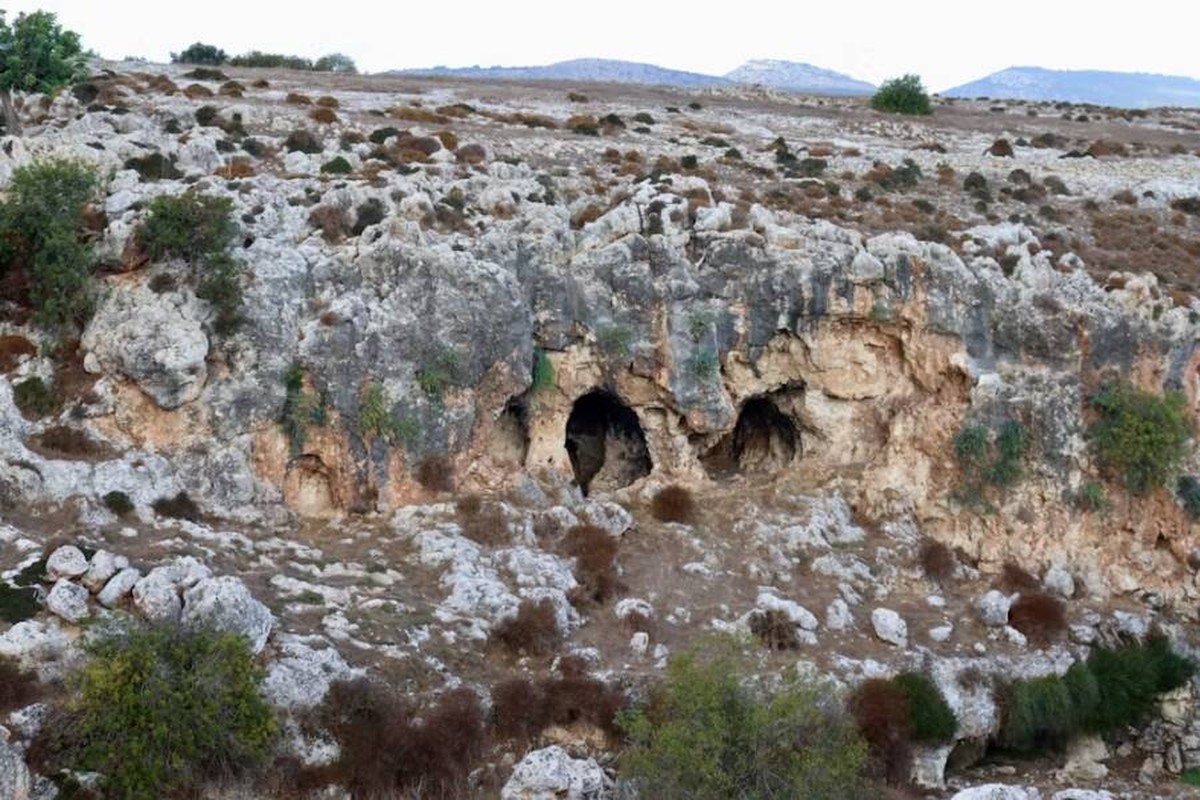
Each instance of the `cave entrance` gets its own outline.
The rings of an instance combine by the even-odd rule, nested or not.
[[[507,402],[502,412],[495,420],[488,445],[488,452],[494,462],[518,466],[525,466],[530,441],[527,401],[522,397],[514,397]]]
[[[610,391],[594,390],[577,399],[567,420],[565,445],[578,484],[585,495],[594,489],[609,490],[621,488],[650,473],[652,465],[643,430],[636,413]]]
[[[793,417],[781,410],[776,400],[784,398],[773,395],[758,395],[748,399],[743,403],[733,431],[725,436],[700,459],[712,477],[724,477],[738,473],[767,473],[777,471],[788,467],[801,451],[801,438],[799,429]]]

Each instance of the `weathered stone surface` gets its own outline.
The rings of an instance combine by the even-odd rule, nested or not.
[[[980,620],[989,627],[1003,627],[1007,625],[1009,611],[1012,601],[1010,597],[997,590],[990,590],[978,600],[976,607]]]
[[[79,548],[71,545],[65,545],[57,549],[47,558],[46,567],[47,577],[55,582],[61,578],[76,578],[88,571],[88,560]]]
[[[603,771],[593,759],[574,759],[561,747],[555,745],[528,753],[516,766],[501,793],[502,800],[600,800],[605,797],[609,782]]]
[[[9,732],[0,726],[0,800],[30,800],[32,796],[32,777],[19,750],[9,743]]]
[[[69,622],[76,623],[88,617],[90,613],[88,606],[89,594],[85,587],[64,578],[57,581],[51,589],[47,596],[47,608],[53,613]]]
[[[128,567],[129,563],[127,558],[102,549],[95,552],[89,562],[88,570],[81,579],[81,583],[93,593],[100,591],[116,573]]]
[[[129,595],[142,576],[140,570],[130,567],[126,567],[118,572],[106,583],[97,596],[98,601],[106,608],[114,608]]]
[[[950,800],[1041,800],[1041,795],[1037,789],[1003,784],[987,784],[962,790],[954,795]]]
[[[314,707],[324,700],[331,684],[335,681],[349,679],[361,674],[349,666],[335,648],[318,637],[301,637],[288,635],[279,642],[279,655],[269,665],[263,687],[264,695],[273,705],[290,710],[301,710]]]
[[[871,617],[873,629],[877,637],[883,641],[901,648],[907,647],[907,625],[904,619],[895,611],[884,608],[877,608],[872,611]]]
[[[265,645],[274,624],[273,616],[268,608],[253,597],[249,590],[241,580],[231,575],[203,579],[184,592],[181,620],[185,625],[210,627],[220,631],[241,634],[249,641],[252,652],[259,653]]]

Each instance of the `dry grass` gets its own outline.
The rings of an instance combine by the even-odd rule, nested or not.
[[[321,232],[323,239],[330,244],[343,240],[352,226],[348,212],[342,207],[331,205],[318,205],[311,210],[308,219],[309,224]]]
[[[408,122],[436,125],[444,125],[451,122],[451,118],[435,111],[413,106],[396,106],[388,110],[388,115],[397,120]]]
[[[312,105],[312,99],[305,94],[294,92],[290,92],[286,95],[285,102],[290,105],[307,106]]]
[[[316,107],[311,110],[308,115],[309,119],[320,124],[332,124],[337,122],[339,118],[333,109],[326,107]]]
[[[853,690],[847,700],[847,707],[854,718],[861,736],[867,742],[879,773],[891,783],[898,784],[907,782],[912,733],[908,698],[903,689],[890,680],[871,679],[865,681]]]
[[[674,484],[665,487],[656,493],[651,502],[651,512],[656,519],[663,522],[689,524],[696,519],[696,503],[691,491],[685,487]]]
[[[1041,591],[1023,592],[1011,607],[1009,613],[1009,624],[1027,637],[1030,641],[1043,645],[1061,638],[1066,629],[1065,605],[1059,600]]]
[[[617,540],[601,528],[590,525],[580,525],[569,530],[562,543],[563,553],[576,559],[575,578],[580,585],[577,594],[572,600],[578,605],[593,603],[605,603],[619,588],[615,562],[618,546]]]
[[[199,522],[202,516],[199,508],[186,492],[182,491],[170,498],[159,498],[152,503],[153,510],[161,516],[195,522]]]
[[[918,560],[927,579],[939,584],[944,584],[952,578],[957,567],[957,561],[952,550],[943,543],[932,540],[927,540],[922,543],[918,555]]]
[[[35,345],[23,336],[17,335],[0,335],[0,372],[8,373],[16,368],[24,357],[31,357],[36,355],[37,349]]]
[[[42,696],[42,687],[36,674],[25,670],[15,661],[7,657],[0,657],[0,713],[6,713],[21,708],[37,701]]]
[[[544,656],[553,652],[562,641],[562,634],[558,627],[555,606],[551,600],[544,598],[538,601],[527,599],[521,602],[516,616],[498,624],[492,634],[492,640],[502,646],[514,656]]]
[[[337,98],[329,95],[324,95],[319,97],[314,101],[317,106],[330,109],[336,109],[340,108],[340,104]]]
[[[445,493],[454,491],[455,480],[454,467],[450,459],[442,455],[428,455],[416,467],[415,478],[420,485],[429,491]]]
[[[504,740],[529,741],[550,726],[590,725],[602,731],[613,741],[618,741],[619,734],[615,717],[628,703],[621,690],[573,671],[558,678],[544,678],[534,681],[527,678],[512,679],[496,685],[492,690],[491,727],[497,737]]]
[[[756,612],[750,617],[749,622],[750,631],[770,650],[781,651],[798,649],[800,644],[796,632],[796,626],[784,613],[774,610]]]
[[[1025,592],[1036,591],[1040,589],[1040,581],[1034,576],[1015,562],[1008,561],[1003,566],[997,581],[997,585],[1006,592]]]
[[[251,159],[247,157],[233,157],[228,163],[217,169],[215,174],[222,178],[231,179],[238,179],[252,177],[256,174],[256,170]]]

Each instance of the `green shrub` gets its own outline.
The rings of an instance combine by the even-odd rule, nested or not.
[[[0,103],[5,117],[6,133],[12,135],[21,133],[20,119],[13,106],[11,92],[16,91],[49,95],[87,74],[87,57],[82,48],[80,37],[77,33],[63,29],[52,12],[36,11],[31,13],[20,12],[11,25],[0,16]]]
[[[228,253],[238,231],[233,215],[232,203],[229,199],[189,191],[178,195],[160,195],[152,200],[139,235],[151,258],[157,259],[171,257],[183,259],[195,270],[199,271],[195,295],[211,304],[215,312],[213,327],[218,334],[229,334],[241,323],[243,298],[240,277],[241,267]]]
[[[313,70],[320,72],[333,72],[349,74],[353,74],[357,73],[357,68],[354,60],[345,54],[337,53],[333,53],[320,57],[313,65]]]
[[[1108,509],[1109,503],[1103,488],[1100,484],[1094,481],[1088,481],[1081,489],[1076,499],[1076,505],[1084,511],[1095,512],[1102,512]]]
[[[25,263],[29,279],[29,297],[37,323],[49,328],[85,322],[93,306],[93,291],[91,283],[92,250],[82,239],[85,229],[84,206],[97,195],[98,179],[90,167],[69,160],[47,160],[20,167],[14,171],[9,187],[9,199],[0,216],[0,245],[7,267],[16,262]]]
[[[1192,519],[1200,519],[1200,479],[1192,475],[1185,475],[1180,477],[1176,489],[1177,496],[1184,509]]]
[[[664,800],[726,800],[731,797],[746,800],[848,800],[871,795],[864,782],[865,746],[846,717],[831,704],[821,688],[794,681],[773,694],[760,694],[743,685],[744,665],[735,657],[732,644],[719,643],[701,656],[699,647],[674,658],[648,706],[622,713],[618,720],[630,743],[621,760],[621,772],[636,784],[641,796]]]
[[[190,191],[176,195],[159,195],[149,203],[147,216],[141,227],[140,238],[151,258],[180,258],[192,264],[197,264],[226,251],[232,243],[237,233],[237,228],[232,215],[232,203],[228,198],[212,196]]]
[[[1185,770],[1180,774],[1180,781],[1186,785],[1195,786],[1200,786],[1200,768],[1193,768]]]
[[[633,339],[633,333],[629,328],[616,324],[601,326],[595,331],[597,344],[602,352],[611,357],[623,358],[629,355]]]
[[[914,739],[921,742],[934,743],[946,743],[952,741],[958,726],[956,717],[939,689],[928,675],[917,672],[905,672],[896,676],[893,680],[904,692],[908,699]]]
[[[547,353],[542,348],[535,348],[534,355],[531,386],[531,391],[537,393],[551,389],[556,386],[556,377],[553,365]]]
[[[13,395],[14,403],[24,416],[30,419],[38,419],[54,412],[57,406],[57,400],[52,390],[40,377],[32,376],[13,386]]]
[[[224,50],[212,45],[196,42],[177,54],[172,52],[171,57],[172,62],[179,63],[215,66],[219,66],[225,63],[228,57]]]
[[[353,168],[349,161],[341,156],[337,156],[322,166],[319,171],[326,174],[346,175],[353,172]]]
[[[901,77],[888,80],[883,83],[871,99],[871,107],[877,110],[894,113],[925,115],[932,113],[930,98],[923,85],[919,76],[914,74],[907,74]]]
[[[359,434],[366,443],[379,439],[388,444],[394,444],[401,441],[408,442],[414,441],[419,432],[412,420],[400,417],[392,410],[394,402],[382,384],[372,382],[364,389],[359,408]]]
[[[1030,752],[1061,747],[1077,727],[1071,692],[1063,678],[1057,675],[1050,675],[1038,678],[1014,681],[1002,690],[1000,700],[1003,715],[999,741],[1006,747],[1018,751]]]
[[[956,436],[953,443],[956,458],[963,476],[963,481],[957,492],[959,499],[970,504],[986,503],[988,487],[1009,488],[1021,480],[1023,472],[1022,463],[1030,443],[1023,427],[1017,421],[1009,420],[1002,424],[993,441],[990,432],[983,425],[971,424],[965,425]]]
[[[279,422],[282,429],[288,437],[291,456],[296,457],[302,453],[308,425],[324,425],[326,418],[326,399],[324,395],[316,396],[306,392],[304,388],[304,369],[297,363],[293,363],[284,375],[285,397],[284,405]]]
[[[448,350],[444,350],[434,355],[416,374],[416,379],[421,390],[424,395],[435,402],[440,402],[443,398],[446,391],[455,382],[459,367],[457,354]]]
[[[279,68],[311,71],[314,65],[311,60],[299,56],[269,53],[253,50],[246,53],[230,58],[228,62],[230,66],[238,67]]]
[[[119,516],[123,516],[129,514],[134,510],[134,504],[126,493],[119,491],[110,491],[103,496],[103,502],[107,509]]]
[[[106,796],[135,800],[157,798],[199,786],[209,777],[221,777],[256,764],[266,756],[277,729],[270,708],[260,694],[263,673],[255,663],[247,641],[241,635],[170,627],[131,627],[107,631],[85,644],[87,661],[72,679],[72,692],[62,724],[53,726],[51,750],[66,767],[101,772]]]
[[[1165,485],[1176,474],[1187,455],[1192,429],[1185,396],[1178,391],[1160,395],[1141,390],[1123,382],[1108,384],[1090,400],[1099,417],[1088,429],[1088,437],[1093,453],[1103,470],[1121,479],[1128,490],[1142,496],[1155,488]]]

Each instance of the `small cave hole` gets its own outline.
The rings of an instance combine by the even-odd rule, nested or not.
[[[525,466],[530,440],[528,417],[528,405],[523,397],[514,397],[509,400],[494,423],[489,443],[489,454],[494,462],[519,466]]]
[[[643,429],[636,413],[612,393],[602,390],[594,390],[577,399],[567,420],[565,445],[578,484],[585,494],[594,489],[611,490],[621,488],[650,473],[652,465]]]
[[[782,411],[771,396],[761,395],[747,399],[742,406],[733,431],[725,436],[700,459],[712,477],[725,477],[738,473],[763,473],[774,472],[789,466],[801,451],[801,436],[794,419]]]

